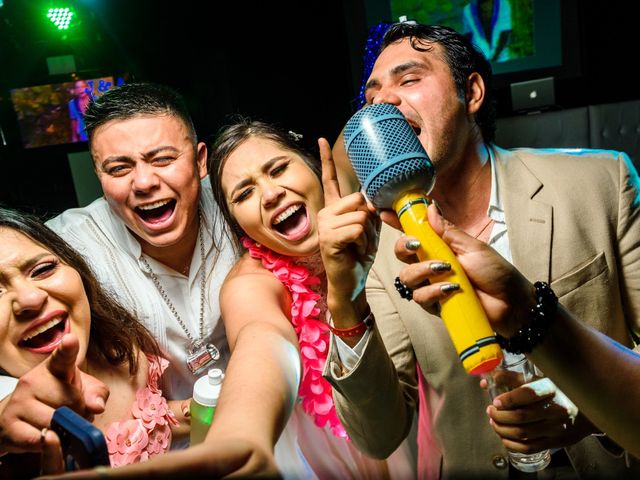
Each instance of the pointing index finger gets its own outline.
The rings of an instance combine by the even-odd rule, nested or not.
[[[76,359],[78,354],[79,348],[78,338],[73,334],[66,334],[63,338],[60,344],[48,360],[48,368],[52,375],[60,380],[70,384],[74,383],[76,370]]]
[[[334,160],[333,160],[331,148],[328,142],[325,138],[319,138],[318,143],[320,152],[322,172],[322,181],[324,192],[325,207],[335,202],[341,198],[340,188],[338,182],[337,173]]]

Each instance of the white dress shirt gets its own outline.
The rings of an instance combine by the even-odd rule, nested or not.
[[[54,230],[85,258],[101,283],[123,306],[131,311],[150,331],[171,363],[164,375],[163,393],[170,399],[182,399],[191,398],[194,381],[206,371],[193,376],[186,364],[187,352],[190,342],[186,334],[159,293],[144,265],[140,260],[142,253],[140,245],[123,223],[113,212],[104,199],[100,198],[83,208],[70,209],[47,222],[47,226]],[[229,357],[229,350],[223,323],[221,318],[218,295],[222,282],[236,259],[230,241],[224,233],[224,222],[214,201],[208,180],[202,182],[200,205],[203,221],[201,225],[205,250],[205,266],[201,262],[200,247],[196,245],[188,277],[178,273],[149,257],[145,257],[157,276],[162,287],[192,336],[199,339],[199,326],[201,281],[200,270],[205,267],[204,338],[216,345],[222,355],[214,365],[225,370]],[[0,399],[10,393],[15,386],[15,379],[0,376]],[[220,249],[219,254],[213,247],[213,234]]]

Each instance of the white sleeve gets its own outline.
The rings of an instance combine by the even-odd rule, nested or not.
[[[18,380],[17,378],[6,376],[0,376],[0,400],[4,399],[7,396],[13,392],[17,384]]]
[[[364,348],[371,333],[371,329],[367,329],[358,343],[352,348],[347,345],[340,337],[333,335],[335,339],[336,351],[344,369],[348,371],[353,369],[362,355]]]

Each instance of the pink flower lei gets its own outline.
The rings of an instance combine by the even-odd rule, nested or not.
[[[110,425],[105,434],[111,466],[116,467],[133,463],[142,462],[169,450],[172,436],[171,425],[180,425],[158,386],[162,374],[169,365],[168,360],[150,355],[146,357],[149,363],[147,385],[137,390],[136,399],[131,408],[133,419],[114,422]]]
[[[347,438],[347,434],[338,417],[334,405],[331,386],[321,374],[327,359],[329,340],[329,326],[319,319],[321,311],[318,305],[321,295],[309,287],[320,284],[320,278],[313,276],[305,266],[295,264],[291,258],[276,253],[260,245],[245,236],[241,241],[253,258],[260,259],[264,268],[272,272],[276,277],[290,292],[292,297],[291,322],[298,337],[303,367],[302,378],[298,394],[302,399],[303,410],[314,418],[314,423],[321,428],[328,423],[334,436]]]

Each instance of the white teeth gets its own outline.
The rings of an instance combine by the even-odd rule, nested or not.
[[[141,205],[137,207],[141,210],[149,210],[161,207],[169,203],[172,200],[161,200],[163,201],[158,201],[151,204],[143,205]]]
[[[27,341],[44,332],[62,322],[62,317],[57,317],[45,323],[30,331],[23,337],[22,341]]]
[[[280,223],[288,218],[296,212],[303,206],[299,204],[295,205],[292,205],[292,206],[288,208],[276,217],[273,223],[273,225],[279,224]]]

